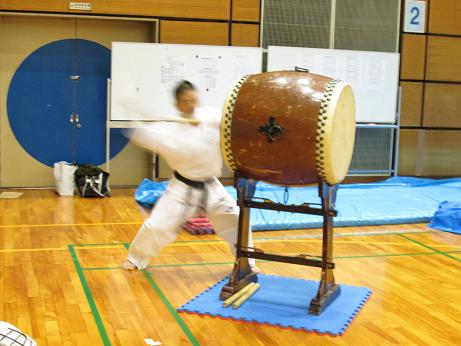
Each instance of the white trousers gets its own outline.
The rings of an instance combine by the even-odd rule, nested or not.
[[[172,178],[167,189],[157,202],[155,206],[138,231],[128,251],[128,260],[139,269],[145,269],[149,264],[150,258],[159,254],[162,249],[176,239],[178,233],[182,230],[181,226],[190,218],[197,215],[202,199],[203,191],[191,187],[176,179]],[[216,233],[227,242],[231,252],[235,257],[238,229],[239,207],[216,177],[212,182],[206,184],[207,194],[207,202],[205,207],[207,216],[211,222]],[[251,231],[249,231],[249,247],[253,247],[253,240]],[[255,259],[249,259],[250,266],[254,267]]]

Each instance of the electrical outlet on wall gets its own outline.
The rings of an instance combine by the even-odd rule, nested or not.
[[[76,10],[91,11],[92,9],[92,3],[84,2],[69,2],[69,9],[72,10]]]

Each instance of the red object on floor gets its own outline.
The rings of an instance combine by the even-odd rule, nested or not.
[[[212,225],[209,220],[205,217],[203,216],[199,216],[201,217],[190,218],[183,226],[184,230],[190,234],[194,235],[213,234],[215,233]]]

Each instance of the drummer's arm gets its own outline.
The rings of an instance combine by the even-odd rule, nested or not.
[[[219,129],[220,129],[221,125],[221,120],[222,114],[218,109],[212,108],[210,107],[208,111],[209,111],[209,120],[208,120],[212,127]]]

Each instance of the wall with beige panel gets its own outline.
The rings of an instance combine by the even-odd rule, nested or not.
[[[427,56],[426,79],[430,80],[453,81],[461,81],[461,38],[451,37],[443,37],[429,36],[428,39]]]
[[[418,143],[419,137],[422,131],[423,130],[411,129],[401,129],[400,134],[399,152],[398,169],[399,175],[411,175],[409,176],[417,175],[418,149],[419,148]]]
[[[401,110],[401,118],[400,122],[401,126],[417,127],[421,126],[422,111],[423,89],[423,82],[401,82],[400,84],[402,89]]]
[[[260,20],[260,6],[261,0],[232,0],[232,20],[238,21],[259,22]]]
[[[457,35],[461,35],[461,2],[458,0],[430,0],[430,15],[429,32],[434,33]]]
[[[204,22],[182,21],[176,21],[162,20],[160,23],[160,37],[159,41],[162,43],[189,44],[225,45],[228,45],[228,23]]]
[[[457,130],[433,130],[411,129],[402,129],[399,152],[399,175],[405,175],[428,176],[436,176],[440,177],[447,176],[457,176],[461,175],[461,160],[458,159],[461,157],[461,131]]]
[[[425,53],[426,43],[425,36],[421,35],[409,34],[402,34],[401,55],[401,79],[416,79],[420,80],[424,79],[424,75]]]
[[[184,0],[114,0],[110,1],[102,0],[94,0],[90,1],[92,5],[92,11],[81,11],[69,10],[68,5],[70,1],[58,0],[45,1],[23,0],[0,0],[0,9],[7,10],[37,11],[56,12],[105,14],[134,15],[161,17],[194,18],[215,19],[229,19],[230,15],[230,0],[188,0],[186,4]]]
[[[165,17],[193,18],[214,19],[228,19],[230,15],[230,0],[189,0],[186,2],[182,0],[146,0],[126,1],[112,0],[113,1],[100,0],[92,1],[95,14],[96,13],[114,14],[115,13],[137,15],[141,14],[150,16]]]
[[[424,136],[423,168],[422,169],[423,175],[428,176],[461,176],[461,131],[433,130],[426,130]]]
[[[425,87],[424,112],[424,118],[423,127],[430,127],[461,128],[461,84],[426,83]]]
[[[401,142],[399,150],[399,174],[434,176],[452,176],[461,174],[461,130],[461,72],[461,38],[453,35],[461,35],[461,1],[457,0],[426,0],[428,17],[427,32],[423,34],[402,33],[401,48],[401,84],[402,88],[401,127]]]
[[[68,8],[68,2],[61,0],[38,1],[28,0],[0,0],[0,10],[10,10],[33,11],[60,12],[65,12]]]
[[[259,47],[259,24],[247,24],[233,23],[232,26],[232,34],[231,45],[235,46]]]

